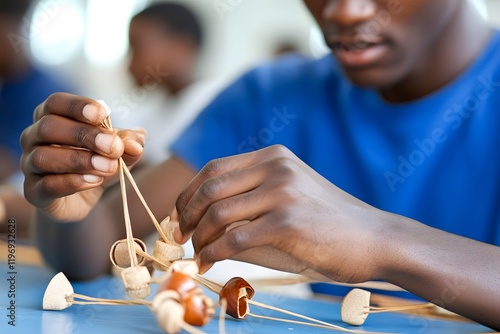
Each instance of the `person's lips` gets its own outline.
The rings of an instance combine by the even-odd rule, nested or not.
[[[328,41],[328,44],[341,64],[346,67],[367,67],[376,64],[388,51],[388,45],[384,40],[377,38],[366,39],[342,38],[338,38]]]

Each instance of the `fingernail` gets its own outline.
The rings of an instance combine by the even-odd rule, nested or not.
[[[94,123],[100,123],[105,117],[105,111],[101,108],[98,107],[91,104],[88,104],[83,108],[82,113],[83,115],[89,122]]]
[[[115,171],[118,165],[116,160],[112,160],[98,155],[94,155],[91,160],[92,165],[96,170],[107,173]]]
[[[85,182],[90,183],[97,183],[101,182],[102,178],[103,177],[93,175],[91,174],[86,174],[82,176]]]
[[[145,143],[146,139],[146,135],[141,133],[137,133],[138,138],[139,138],[142,143]]]
[[[141,154],[143,151],[144,147],[134,140],[128,139],[130,140],[126,140],[127,150],[128,151],[127,153],[134,156],[137,155]]]
[[[177,221],[178,223],[179,219],[178,212],[176,206],[174,206],[174,208],[171,214],[170,215],[172,221]]]
[[[201,260],[198,264],[198,261],[197,263],[199,267],[199,274],[204,274],[214,265],[212,264],[208,263],[201,264]]]
[[[97,135],[95,139],[95,143],[98,149],[105,153],[110,154],[113,150],[113,144],[116,138],[114,135],[113,135],[101,133]]]
[[[179,227],[176,227],[173,232],[174,241],[180,244],[182,242],[183,236],[181,232]]]
[[[145,136],[147,135],[147,131],[144,128],[140,127],[135,127],[133,130],[137,133],[142,135]]]

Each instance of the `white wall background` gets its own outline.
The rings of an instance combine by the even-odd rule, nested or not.
[[[500,27],[500,0],[487,0],[487,5],[489,17],[490,22],[494,25],[498,27]]]

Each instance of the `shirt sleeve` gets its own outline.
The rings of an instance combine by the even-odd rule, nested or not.
[[[244,152],[243,148],[249,134],[254,133],[259,126],[259,108],[257,107],[258,95],[252,72],[249,72],[219,94],[199,115],[195,120],[174,142],[170,149],[172,153],[190,165],[194,170],[199,171],[205,164],[211,160]]]

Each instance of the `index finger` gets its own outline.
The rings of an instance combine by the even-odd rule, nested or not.
[[[50,114],[58,115],[93,125],[98,125],[102,123],[107,116],[106,109],[97,102],[89,98],[66,93],[55,93],[51,95],[35,109],[34,116],[34,121],[36,122],[44,116]]]
[[[206,164],[199,173],[195,176],[184,190],[180,194],[176,202],[176,208],[181,222],[183,215],[183,213],[191,199],[197,191],[200,186],[208,179],[224,174],[228,172],[252,166],[270,158],[285,156],[289,155],[291,152],[283,146],[279,145],[275,145],[256,151],[242,154],[213,160]],[[178,235],[179,242],[182,237]]]

